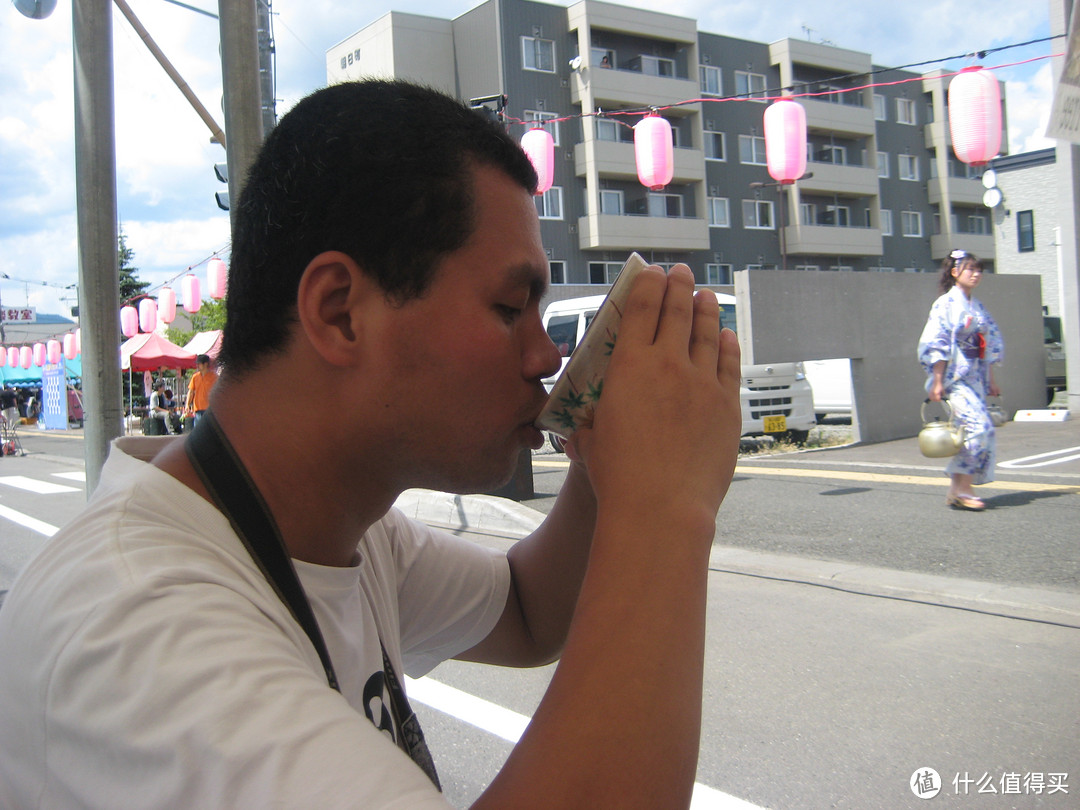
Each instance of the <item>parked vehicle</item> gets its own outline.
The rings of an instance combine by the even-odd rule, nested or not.
[[[853,392],[849,358],[835,358],[822,360],[804,361],[805,373],[812,389],[815,413],[819,422],[827,415],[852,415]]]
[[[763,435],[781,436],[797,444],[804,443],[815,420],[812,391],[805,375],[802,363],[787,362],[750,365],[743,365],[740,392],[743,419],[742,436]],[[543,322],[549,336],[559,348],[563,358],[560,374],[588,328],[606,296],[596,295],[553,302],[545,310]],[[721,311],[721,325],[736,330],[735,296],[717,293]],[[557,379],[557,375],[543,381],[549,392]]]
[[[1046,355],[1045,370],[1048,404],[1053,400],[1057,391],[1066,390],[1066,368],[1065,353],[1062,341],[1061,321],[1060,317],[1052,316],[1044,316],[1044,343]]]

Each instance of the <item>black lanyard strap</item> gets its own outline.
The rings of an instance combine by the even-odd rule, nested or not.
[[[318,654],[330,687],[341,692],[326,644],[277,525],[265,501],[211,411],[206,411],[185,443],[185,448],[190,461],[214,502],[224,515],[260,570],[279,598],[305,632]],[[412,709],[380,638],[384,671],[400,745],[441,791],[441,786],[418,719]]]

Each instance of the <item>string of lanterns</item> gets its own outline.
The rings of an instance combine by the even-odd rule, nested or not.
[[[175,319],[177,302],[176,292],[167,284],[159,291],[157,300],[149,296],[139,299],[137,308],[134,304],[128,304],[120,308],[121,332],[127,338],[133,337],[140,332],[150,332],[156,329],[158,320],[169,325]],[[227,289],[227,264],[216,256],[207,262],[207,279],[210,297],[217,299],[225,298]],[[183,307],[185,311],[194,314],[201,308],[201,289],[199,278],[192,273],[186,273],[181,280],[181,291],[183,295]]]
[[[59,339],[51,339],[31,345],[0,347],[0,368],[6,367],[28,369],[32,366],[54,365],[60,362],[61,356],[71,361],[81,354],[81,327]],[[176,292],[168,284],[159,290],[157,300],[149,296],[142,297],[137,304],[128,304],[120,308],[121,332],[125,338],[130,338],[141,332],[150,332],[156,329],[159,321],[169,324],[175,319],[177,304]],[[207,278],[210,297],[217,299],[225,298],[227,290],[227,264],[215,256],[208,261]],[[201,288],[198,277],[189,272],[182,278],[183,308],[190,313],[197,313],[201,307]]]
[[[960,161],[977,167],[988,164],[1000,151],[1002,118],[999,82],[991,71],[981,66],[972,66],[955,73],[949,87],[948,109],[954,153]],[[768,173],[773,179],[783,184],[792,184],[805,173],[807,144],[805,108],[795,98],[802,96],[832,95],[881,85],[873,84],[862,87],[814,93],[795,94],[774,98],[762,115]],[[633,126],[636,167],[639,181],[650,190],[659,191],[672,181],[674,167],[673,138],[670,124],[654,106]],[[552,188],[554,177],[554,139],[548,131],[535,123],[521,138],[521,146],[532,162],[538,177],[536,196],[542,195]],[[685,104],[709,101],[749,100],[742,98],[700,99],[678,103]],[[921,77],[886,84],[921,81]]]

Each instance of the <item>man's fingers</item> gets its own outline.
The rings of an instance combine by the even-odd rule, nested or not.
[[[692,273],[686,265],[679,264],[672,267],[667,276],[667,285],[657,331],[656,342],[676,347],[686,347],[690,339],[695,307],[694,300],[694,291],[695,281]]]
[[[617,346],[624,344],[639,345],[651,345],[655,339],[667,278],[661,269],[651,266],[642,270],[634,280],[625,302],[619,325]]]
[[[700,290],[693,297],[693,322],[690,338],[690,356],[692,364],[708,368],[718,367],[717,355],[720,350],[719,306],[715,294],[708,290]]]

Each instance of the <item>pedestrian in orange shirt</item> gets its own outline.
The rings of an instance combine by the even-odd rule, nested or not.
[[[209,406],[209,398],[210,392],[219,377],[211,366],[211,360],[208,355],[202,354],[196,357],[197,370],[190,380],[188,390],[185,408],[186,413],[193,416],[196,425]]]

